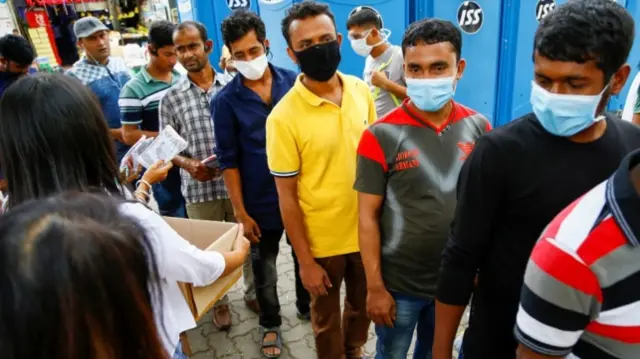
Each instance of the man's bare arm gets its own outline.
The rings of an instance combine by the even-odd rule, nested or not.
[[[633,123],[637,125],[640,125],[640,113],[637,113],[633,115],[632,122]]]
[[[465,310],[466,306],[449,305],[436,300],[436,310],[435,327],[438,328],[435,332],[434,338],[433,359],[450,359],[453,348],[453,343],[455,339],[460,321]]]
[[[385,90],[390,93],[397,97],[398,99],[403,100],[408,97],[407,96],[407,89],[406,87],[394,82],[390,80],[387,80],[384,87]]]
[[[377,290],[384,289],[384,283],[382,278],[380,261],[381,253],[379,220],[380,214],[380,210],[383,200],[383,196],[358,192],[359,214],[359,239],[360,251],[365,269],[368,290]]]
[[[304,216],[298,200],[298,176],[292,177],[275,177],[275,181],[279,198],[279,205],[285,228],[299,262],[303,265],[316,262],[311,252],[304,221]]]
[[[116,140],[124,143],[124,139],[123,139],[121,127],[116,129],[109,129],[110,135]]]
[[[135,144],[143,135],[147,137],[156,137],[159,133],[156,131],[147,131],[139,129],[137,125],[130,125],[124,124],[121,129],[123,141],[126,144],[130,146]]]

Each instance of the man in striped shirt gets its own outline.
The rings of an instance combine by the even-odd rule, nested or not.
[[[611,177],[577,200],[559,214],[547,227],[533,250],[526,272],[515,332],[516,337],[519,342],[518,359],[576,358],[583,359],[623,359],[640,358],[640,211],[640,150],[636,150],[624,159],[618,170]]]
[[[121,115],[122,136],[125,144],[133,145],[144,135],[148,137],[156,137],[159,130],[159,102],[170,87],[181,80],[181,75],[173,69],[177,62],[177,58],[172,36],[175,26],[169,21],[154,21],[150,27],[148,37],[149,41],[148,50],[150,54],[150,60],[149,64],[141,68],[137,74],[125,84],[120,94],[119,104]],[[153,186],[153,193],[161,215],[186,218],[185,201],[181,193],[181,185],[180,170],[177,166],[170,170],[166,180]]]

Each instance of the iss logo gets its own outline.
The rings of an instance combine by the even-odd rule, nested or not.
[[[555,9],[556,5],[555,0],[539,0],[536,6],[536,18],[538,22],[542,20],[548,14]]]
[[[484,18],[483,10],[476,2],[472,1],[464,1],[460,6],[457,13],[458,23],[462,31],[469,34],[474,34],[478,32],[481,28],[483,24]]]
[[[229,9],[232,10],[242,9],[246,9],[250,8],[251,4],[251,0],[227,0],[227,4]]]

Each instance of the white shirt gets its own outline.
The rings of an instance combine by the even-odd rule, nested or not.
[[[196,327],[195,320],[176,281],[191,283],[196,286],[207,286],[220,277],[225,268],[225,259],[220,253],[212,251],[203,251],[192,245],[184,239],[163,220],[161,216],[139,203],[126,203],[121,205],[121,213],[135,220],[147,231],[147,235],[155,252],[156,262],[160,277],[162,281],[159,287],[162,293],[161,303],[158,298],[154,298],[154,313],[160,336],[169,354],[173,356],[179,341],[180,333]]]
[[[640,86],[640,71],[635,77],[629,89],[622,115],[622,119],[629,122],[633,121],[634,112],[634,108],[637,101],[638,93],[638,89]]]

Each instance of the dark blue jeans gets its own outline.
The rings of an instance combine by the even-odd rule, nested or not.
[[[376,348],[376,359],[405,359],[411,343],[414,331],[417,326],[417,338],[414,352],[413,359],[430,359],[435,329],[435,301],[430,299],[419,298],[392,292],[391,293],[396,303],[396,318],[393,328],[376,325],[375,329],[378,338]]]
[[[153,185],[152,187],[154,199],[156,200],[161,215],[165,216],[183,218],[187,218],[185,201],[181,192],[181,181],[179,168],[173,167],[170,171],[165,181]]]

